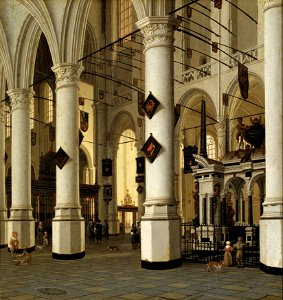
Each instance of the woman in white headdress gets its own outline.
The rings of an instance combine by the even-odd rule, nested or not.
[[[228,267],[232,266],[233,262],[232,251],[233,253],[234,249],[231,245],[230,241],[226,241],[226,246],[224,248],[224,264],[227,268]]]

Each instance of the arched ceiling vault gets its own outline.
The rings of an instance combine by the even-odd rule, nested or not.
[[[82,57],[85,32],[88,17],[91,4],[91,0],[60,0],[62,1],[54,0],[49,0],[48,2],[41,0],[36,1],[32,0],[16,0],[23,5],[36,20],[47,39],[54,65],[65,62],[72,63],[77,63],[78,59]]]
[[[201,115],[201,106],[202,100],[205,100],[206,106],[206,120],[207,124],[214,123],[217,118],[216,108],[210,96],[204,91],[200,89],[191,89],[184,94],[178,103],[183,106],[181,106],[181,113],[180,118],[177,124],[176,129],[180,131],[184,129],[200,125]]]

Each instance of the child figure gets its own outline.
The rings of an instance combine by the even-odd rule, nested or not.
[[[10,248],[12,255],[13,258],[15,256],[18,249],[19,243],[18,237],[18,233],[14,231],[13,230],[12,235],[9,242]]]
[[[46,232],[45,230],[43,237],[43,246],[48,247],[49,243],[47,230]]]

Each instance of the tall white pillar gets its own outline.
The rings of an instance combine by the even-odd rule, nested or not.
[[[5,106],[3,101],[1,104],[0,102],[0,248],[7,247],[7,223],[8,219],[7,218],[7,214],[5,186],[5,118]]]
[[[30,121],[30,103],[34,93],[29,89],[12,89],[7,92],[11,100],[12,125],[11,132],[11,143],[12,179],[12,203],[10,211],[10,216],[8,224],[8,238],[11,237],[12,232],[15,231],[18,233],[19,245],[19,249],[27,248],[30,251],[34,250],[35,246],[35,223],[32,215],[31,196],[31,144]]]
[[[146,98],[150,91],[160,101],[160,105],[152,118],[145,121],[145,141],[152,134],[155,139],[162,145],[162,149],[153,163],[146,161],[146,186],[145,213],[141,220],[141,264],[143,268],[154,269],[162,269],[178,267],[182,264],[181,256],[180,237],[181,233],[180,226],[180,218],[177,213],[177,203],[174,196],[174,128],[173,73],[173,39],[174,27],[179,25],[174,17],[147,17],[141,20],[136,23],[144,36],[145,72],[145,92]]]
[[[266,131],[265,135],[266,153],[266,197],[263,206],[263,214],[260,221],[260,255],[261,269],[269,273],[278,273],[282,274],[283,266],[283,174],[283,121],[282,117],[283,113],[283,63],[282,46],[283,34],[283,0],[266,0],[264,10],[264,46],[265,88],[265,120]]]
[[[52,222],[52,257],[58,259],[75,259],[84,257],[85,253],[85,227],[84,220],[81,215],[81,209],[79,193],[79,104],[78,100],[79,84],[79,78],[83,69],[80,65],[69,63],[61,63],[63,64],[53,66],[52,69],[56,76],[56,152],[61,148],[66,152],[69,157],[62,169],[56,166],[56,197],[55,216]]]

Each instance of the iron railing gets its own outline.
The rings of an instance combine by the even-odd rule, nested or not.
[[[213,260],[219,261],[223,260],[224,254],[224,248],[227,240],[229,240],[233,246],[237,241],[238,237],[242,237],[245,244],[244,257],[244,264],[248,267],[259,267],[259,229],[258,225],[241,225],[233,226],[209,225],[200,225],[196,227],[196,225],[184,223],[182,226],[182,232],[183,232],[181,241],[182,251],[182,258],[187,261],[191,262],[206,263]],[[232,252],[234,264],[236,265],[236,252]]]

